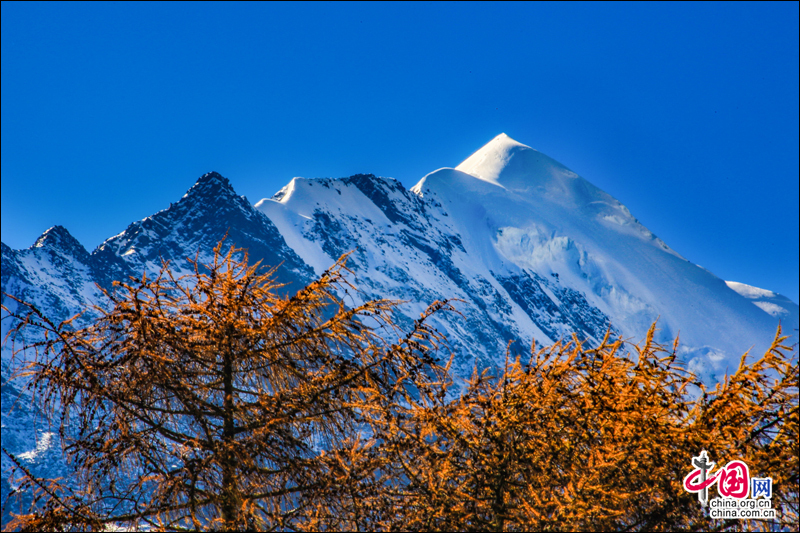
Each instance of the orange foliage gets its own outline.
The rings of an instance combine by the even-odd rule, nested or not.
[[[11,333],[41,327],[46,340],[22,347],[40,354],[18,374],[30,380],[40,405],[61,423],[62,445],[77,474],[77,489],[36,479],[12,457],[22,484],[44,502],[9,525],[22,530],[101,530],[111,525],[166,530],[689,530],[773,527],[765,522],[713,521],[706,517],[696,498],[681,487],[693,457],[705,448],[716,461],[745,460],[754,476],[772,476],[781,527],[798,526],[798,366],[779,331],[766,355],[740,369],[711,391],[676,362],[676,352],[653,343],[654,324],[643,343],[631,349],[607,337],[594,349],[574,339],[531,351],[529,358],[507,361],[504,368],[475,372],[458,393],[435,355],[443,338],[425,322],[433,314],[451,306],[437,301],[404,336],[392,322],[393,302],[381,300],[350,308],[335,294],[346,286],[344,257],[319,279],[290,298],[278,297],[272,271],[261,273],[233,248],[223,255],[219,244],[209,265],[197,265],[193,274],[176,278],[166,265],[155,279],[141,278],[108,295],[114,306],[85,328],[73,329],[74,319],[56,326],[32,306],[14,315],[19,322]]]
[[[706,517],[695,495],[685,492],[681,482],[691,469],[691,458],[704,448],[721,464],[737,458],[746,461],[753,476],[774,478],[773,507],[778,509],[783,527],[797,526],[798,486],[798,369],[796,360],[787,359],[780,330],[768,352],[754,363],[742,364],[734,375],[711,391],[676,363],[675,347],[670,351],[653,343],[654,324],[644,343],[635,347],[635,358],[622,353],[623,343],[605,338],[600,346],[591,350],[575,339],[537,350],[532,346],[530,359],[507,362],[502,372],[474,373],[461,397],[440,406],[415,406],[400,425],[390,414],[382,429],[393,478],[406,476],[396,489],[396,513],[380,523],[380,528],[418,530],[603,530],[699,530],[774,527],[767,522],[712,521]]]

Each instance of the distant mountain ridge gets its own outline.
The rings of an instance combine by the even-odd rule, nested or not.
[[[668,343],[680,332],[680,360],[710,383],[735,370],[744,351],[762,352],[770,343],[780,320],[786,333],[797,336],[798,305],[768,290],[722,280],[678,254],[635,219],[624,205],[553,159],[502,134],[454,168],[436,169],[409,190],[393,179],[364,174],[338,179],[293,179],[277,193],[254,204],[236,194],[229,180],[214,171],[203,175],[182,198],[165,209],[133,223],[89,253],[63,226],[50,228],[28,249],[14,250],[2,243],[2,291],[33,303],[57,321],[95,304],[104,304],[96,284],[109,289],[112,281],[157,271],[164,259],[180,272],[192,268],[187,258],[205,258],[224,235],[265,265],[281,265],[278,273],[288,292],[299,289],[332,264],[341,254],[352,251],[349,263],[361,293],[343,295],[351,305],[373,297],[405,300],[398,310],[398,323],[408,326],[434,299],[459,298],[459,314],[437,316],[436,325],[446,334],[456,354],[452,370],[459,376],[470,375],[474,367],[502,364],[509,340],[520,353],[534,340],[541,346],[575,333],[588,343],[596,343],[609,328],[623,338],[639,341],[653,321],[659,319],[658,341]],[[18,390],[8,383],[10,346],[3,346],[3,441],[13,453],[27,453],[32,465],[47,469],[47,430],[32,425],[33,413],[15,406]],[[3,294],[3,303],[13,309],[16,305]],[[11,325],[3,320],[3,336]]]
[[[180,200],[161,211],[132,224],[90,253],[60,225],[48,230],[26,251],[2,247],[2,290],[37,301],[61,315],[100,302],[94,282],[108,289],[112,281],[156,271],[164,259],[179,271],[191,268],[186,259],[200,251],[201,259],[226,232],[232,242],[248,249],[252,260],[278,265],[281,279],[299,288],[332,264],[341,254],[352,251],[351,262],[363,298],[390,297],[409,301],[401,310],[401,321],[411,321],[428,304],[436,298],[462,298],[462,317],[443,317],[440,325],[452,340],[463,371],[497,362],[508,341],[548,343],[576,331],[581,338],[596,342],[609,327],[626,338],[638,338],[657,317],[663,341],[669,341],[680,331],[684,356],[692,368],[710,379],[719,378],[733,361],[752,345],[761,350],[770,342],[779,318],[790,334],[798,322],[797,304],[763,289],[756,300],[739,290],[684,259],[639,223],[619,201],[545,155],[501,133],[455,168],[432,171],[409,190],[393,179],[362,174],[340,179],[293,179],[276,194],[252,204],[235,192],[229,180],[214,171],[203,175]]]

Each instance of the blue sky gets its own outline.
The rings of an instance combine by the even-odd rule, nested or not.
[[[625,203],[637,218],[678,252],[723,278],[776,290],[798,302],[798,129],[798,3],[444,3],[44,3],[3,1],[2,6],[2,241],[16,249],[29,246],[48,226],[63,224],[90,250],[126,226],[177,201],[202,173],[216,169],[253,202],[272,195],[292,177],[347,176],[361,171],[395,177],[408,187],[436,168],[456,165],[501,131],[551,156]]]

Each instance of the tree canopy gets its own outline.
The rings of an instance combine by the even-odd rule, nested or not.
[[[218,244],[208,265],[196,259],[194,272],[178,277],[166,263],[157,276],[133,279],[106,293],[111,305],[95,309],[98,318],[78,328],[78,316],[57,325],[28,303],[8,316],[17,321],[9,336],[36,329],[43,340],[21,345],[16,352],[24,363],[17,374],[58,430],[65,456],[76,474],[68,481],[37,480],[14,455],[4,451],[16,466],[16,492],[36,495],[30,511],[18,514],[8,528],[24,530],[100,530],[115,527],[173,530],[691,530],[739,528],[741,522],[712,520],[681,484],[694,456],[704,448],[721,463],[735,458],[746,461],[754,475],[771,476],[781,528],[798,525],[798,369],[796,356],[779,331],[765,356],[750,362],[744,356],[737,372],[710,390],[680,365],[675,350],[653,343],[654,323],[643,342],[632,347],[607,335],[599,346],[589,347],[575,337],[507,359],[504,367],[477,370],[469,380],[457,384],[440,356],[445,339],[428,324],[432,314],[454,309],[449,302],[435,302],[405,333],[393,322],[392,311],[398,302],[383,300],[347,305],[340,295],[357,289],[347,280],[346,256],[294,296],[279,296],[273,270],[249,264],[246,252]],[[774,527],[764,522],[747,522],[748,527]]]
[[[220,242],[209,265],[195,262],[195,272],[176,278],[167,264],[153,280],[147,277],[118,284],[119,291],[105,294],[113,304],[108,311],[98,308],[99,318],[83,328],[71,328],[77,317],[57,325],[29,305],[16,329],[43,328],[45,340],[25,348],[38,350],[39,356],[25,366],[19,377],[28,377],[37,402],[58,422],[65,454],[76,470],[79,489],[51,496],[37,513],[18,517],[14,525],[29,529],[45,529],[66,524],[78,529],[103,529],[106,524],[137,524],[160,529],[294,529],[307,521],[309,511],[332,505],[330,486],[337,484],[336,453],[365,446],[358,437],[370,410],[408,398],[424,398],[444,372],[433,359],[440,337],[424,323],[427,315],[448,305],[438,302],[417,321],[413,330],[390,343],[383,338],[397,331],[389,312],[397,304],[383,299],[348,308],[334,291],[346,287],[344,257],[315,281],[291,297],[278,297],[274,269],[264,272],[248,264],[247,254],[232,247],[223,255]]]

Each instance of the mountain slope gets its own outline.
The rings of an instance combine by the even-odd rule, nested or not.
[[[237,196],[228,179],[213,171],[202,176],[179,201],[168,208],[142,220],[131,224],[125,231],[104,241],[91,255],[99,272],[113,272],[115,268],[128,268],[140,274],[143,267],[151,272],[157,270],[163,260],[171,261],[172,268],[184,271],[193,267],[185,260],[199,252],[201,261],[208,258],[211,250],[226,233],[230,242],[247,249],[253,260],[261,260],[268,265],[283,264],[280,274],[286,282],[308,280],[311,272],[285,243],[275,227],[243,197]]]
[[[476,368],[502,364],[509,340],[515,352],[524,352],[532,341],[549,344],[574,333],[589,343],[597,343],[608,329],[627,339],[640,340],[653,320],[659,319],[658,341],[669,343],[680,333],[680,358],[709,383],[736,369],[741,354],[752,347],[755,354],[767,348],[780,321],[786,333],[797,335],[799,306],[778,294],[739,283],[726,282],[680,256],[635,219],[625,206],[548,156],[501,134],[454,168],[436,169],[409,190],[393,179],[364,174],[338,179],[294,179],[276,194],[253,205],[236,193],[227,179],[214,172],[203,175],[174,205],[132,224],[90,253],[62,227],[49,228],[30,248],[15,251],[2,244],[2,301],[13,310],[16,306],[4,293],[32,302],[58,322],[94,304],[105,305],[98,286],[110,289],[112,281],[157,271],[164,260],[183,273],[192,267],[189,260],[197,256],[203,261],[223,235],[266,265],[281,265],[278,273],[287,293],[300,288],[347,252],[360,293],[342,295],[353,305],[372,298],[394,298],[407,302],[398,308],[397,323],[408,327],[433,300],[457,298],[460,313],[436,316],[436,325],[446,334],[456,354],[452,370],[464,377]],[[3,345],[3,444],[41,475],[52,474],[60,468],[47,428],[38,424],[25,392],[9,379],[10,344]],[[3,336],[12,324],[3,319]]]
[[[659,318],[660,340],[667,342],[680,332],[683,355],[693,369],[707,377],[718,379],[738,363],[737,355],[754,346],[757,351],[765,349],[774,336],[777,320],[757,308],[708,271],[685,260],[638,222],[622,204],[550,158],[501,134],[454,169],[442,169],[426,176],[411,190],[441,202],[462,233],[468,233],[478,244],[469,252],[474,258],[479,254],[498,270],[535,272],[542,276],[555,275],[566,286],[583,294],[591,304],[611,318],[611,322],[627,337],[640,338],[649,323]],[[784,317],[788,332],[797,327],[797,312]]]
[[[550,158],[501,134],[454,169],[440,169],[426,176],[408,192],[395,180],[363,175],[338,180],[297,178],[272,197],[261,200],[255,206],[270,218],[293,249],[319,273],[342,253],[352,249],[360,286],[371,297],[392,297],[411,301],[404,311],[409,319],[432,299],[454,297],[464,300],[460,307],[465,318],[443,317],[440,324],[462,354],[458,360],[460,372],[469,372],[476,361],[481,365],[501,362],[508,340],[518,340],[520,348],[535,338],[539,343],[555,341],[573,331],[591,342],[600,338],[608,326],[627,338],[640,339],[651,323],[659,319],[659,340],[669,343],[680,333],[682,359],[706,379],[714,382],[738,364],[739,356],[751,347],[757,352],[769,346],[778,322],[706,270],[685,260],[634,218],[623,204]],[[797,311],[782,316],[785,330],[790,333],[797,327]]]
[[[520,350],[532,340],[551,343],[572,332],[593,343],[609,328],[628,338],[640,338],[651,322],[659,318],[660,340],[667,342],[680,332],[683,357],[708,380],[719,379],[744,350],[754,346],[757,351],[768,346],[779,318],[790,333],[798,325],[797,307],[788,302],[745,297],[711,273],[685,260],[638,222],[621,203],[546,155],[501,134],[454,168],[438,169],[408,190],[395,180],[363,174],[341,179],[294,179],[273,197],[252,204],[236,194],[228,180],[213,171],[201,177],[179,201],[110,238],[90,254],[60,226],[47,231],[30,249],[16,251],[3,246],[3,290],[32,300],[61,318],[100,300],[95,284],[108,288],[113,280],[156,270],[167,259],[175,270],[186,271],[198,250],[201,261],[224,234],[266,265],[282,264],[279,275],[295,289],[331,265],[342,254],[353,250],[350,260],[363,294],[353,299],[388,297],[409,301],[401,310],[400,322],[410,323],[434,299],[459,298],[462,316],[441,317],[440,324],[459,354],[456,367],[462,372],[501,361],[509,340]]]
[[[464,316],[441,316],[436,323],[448,336],[459,355],[454,366],[461,375],[470,373],[474,365],[484,366],[496,363],[503,358],[508,340],[520,341],[527,346],[535,336],[540,343],[578,331],[585,338],[599,339],[609,325],[608,317],[594,308],[579,293],[570,293],[555,279],[532,274],[517,288],[509,277],[496,276],[475,252],[464,247],[473,240],[470,234],[454,226],[448,213],[439,201],[426,198],[405,189],[397,181],[368,175],[359,175],[339,180],[309,180],[297,178],[272,198],[260,200],[255,206],[268,216],[302,258],[319,272],[341,254],[354,249],[350,262],[356,273],[356,282],[367,298],[387,297],[408,301],[400,310],[402,322],[410,322],[435,299],[456,298],[464,301],[457,306]]]

